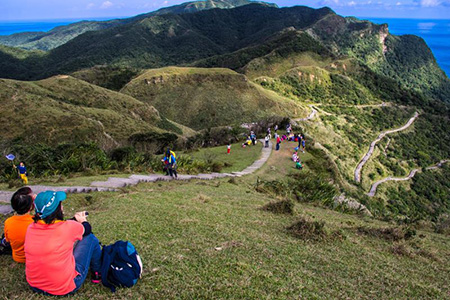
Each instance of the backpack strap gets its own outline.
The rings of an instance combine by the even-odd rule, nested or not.
[[[114,243],[113,245],[105,246],[103,247],[102,254],[103,258],[102,259],[101,271],[102,277],[102,284],[107,287],[110,288],[112,292],[116,292],[116,287],[108,281],[108,274],[111,263],[116,254],[117,250],[117,246],[116,248]]]

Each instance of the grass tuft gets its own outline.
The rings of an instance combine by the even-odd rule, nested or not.
[[[394,227],[378,228],[358,227],[358,233],[363,234],[370,236],[392,241],[408,240],[416,235],[416,231],[409,227]]]
[[[294,213],[294,204],[291,200],[287,199],[282,200],[270,202],[260,208],[265,211],[269,211],[276,214],[284,214],[293,215]]]

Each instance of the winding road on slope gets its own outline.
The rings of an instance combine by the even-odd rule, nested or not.
[[[376,193],[376,191],[379,185],[385,182],[390,181],[406,181],[412,178],[419,172],[420,172],[420,169],[413,169],[409,174],[408,176],[404,177],[387,177],[376,182],[372,185],[370,190],[367,194],[368,196],[373,197]],[[426,168],[426,170],[433,170],[442,167],[442,165],[450,161],[450,160],[443,160],[438,163],[432,166]]]
[[[292,122],[295,123],[299,122],[306,121],[310,120],[314,118],[318,111],[315,109],[313,105],[309,105],[310,109],[311,107],[311,112],[308,116],[304,118],[292,119]]]
[[[415,112],[414,116],[411,118],[409,120],[405,125],[399,128],[386,131],[379,134],[379,135],[371,144],[368,151],[357,166],[354,173],[354,178],[356,182],[361,182],[361,172],[362,168],[365,164],[370,158],[373,153],[374,149],[376,145],[382,138],[388,134],[394,133],[405,130],[412,125],[412,124],[419,115],[419,113]]]

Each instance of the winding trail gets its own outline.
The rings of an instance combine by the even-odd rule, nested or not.
[[[354,178],[356,182],[361,182],[361,172],[362,168],[364,165],[370,158],[373,153],[374,149],[376,145],[382,138],[388,134],[394,133],[405,130],[406,129],[412,125],[412,124],[419,115],[419,113],[415,112],[414,116],[408,120],[408,122],[403,126],[399,128],[386,131],[379,134],[379,135],[371,144],[368,151],[359,163],[356,168],[354,174]]]
[[[142,175],[133,174],[127,178],[114,177],[110,177],[105,181],[100,181],[92,182],[89,187],[77,186],[49,186],[35,185],[29,186],[35,194],[47,190],[60,191],[64,191],[67,193],[79,193],[102,192],[115,192],[119,189],[129,186],[133,186],[143,182],[154,182],[161,181],[182,180],[184,181],[193,179],[208,180],[227,177],[239,177],[253,173],[262,167],[267,161],[272,151],[272,143],[269,142],[269,148],[262,147],[260,158],[251,165],[239,172],[223,173],[198,174],[196,175],[178,175],[177,180],[167,176],[158,174]],[[8,204],[14,191],[0,191],[0,203],[2,202]],[[10,205],[0,205],[0,214],[7,214],[12,212]],[[264,140],[259,141],[264,145]]]
[[[292,119],[292,122],[295,123],[299,122],[306,121],[313,119],[318,112],[314,105],[309,105],[310,109],[311,107],[311,112],[308,116],[304,118]]]
[[[368,196],[373,197],[376,193],[377,187],[381,184],[388,181],[406,181],[412,178],[419,172],[420,172],[420,169],[413,169],[409,174],[408,176],[404,177],[387,177],[378,181],[373,184],[372,185],[370,190],[367,194]],[[443,160],[438,163],[432,166],[425,168],[427,170],[432,170],[440,168],[444,164],[450,161],[450,160]]]

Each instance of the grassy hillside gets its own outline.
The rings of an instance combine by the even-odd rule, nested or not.
[[[0,85],[2,142],[9,142],[14,141],[24,143],[42,143],[53,144],[63,142],[81,142],[90,141],[95,142],[104,147],[118,146],[126,142],[129,136],[135,133],[148,131],[163,132],[163,130],[156,128],[160,121],[159,115],[155,108],[128,96],[95,86],[83,81],[67,76],[58,76],[35,82],[25,82],[10,80],[1,80]]]
[[[109,244],[119,239],[131,240],[144,261],[143,278],[132,289],[119,289],[113,296],[118,299],[162,298],[167,299],[288,299],[302,297],[306,298],[399,299],[421,298],[444,299],[449,294],[448,280],[450,261],[449,236],[434,233],[427,227],[418,228],[401,226],[364,217],[336,212],[303,201],[295,202],[292,214],[274,214],[261,208],[269,203],[280,200],[271,195],[255,191],[257,177],[266,179],[305,172],[294,170],[289,159],[291,148],[284,142],[280,152],[272,154],[266,166],[257,174],[232,181],[228,179],[210,181],[174,182],[162,182],[158,184],[142,184],[119,193],[97,193],[90,195],[70,195],[65,202],[65,212],[88,210],[93,230],[103,244]],[[6,298],[45,298],[32,293],[25,280],[24,266],[13,263],[10,257],[0,256],[0,267],[6,271],[0,273],[2,295]],[[87,281],[73,298],[80,299],[103,299],[112,295],[107,289]],[[312,165],[321,157],[308,154],[304,166]],[[297,224],[298,231],[288,230],[293,224]],[[1,225],[6,217],[0,216]]]
[[[133,77],[137,76],[141,72],[137,69],[128,67],[122,67],[108,66],[96,66],[91,68],[85,69],[72,73],[71,76],[98,86],[100,86],[111,90],[118,91],[126,85]]]
[[[226,69],[175,68],[176,67],[149,70],[134,79],[120,91],[157,108],[160,113],[169,119],[175,120],[179,123],[195,129],[201,129],[220,126],[226,126],[257,121],[262,118],[275,115],[280,116],[290,116],[305,115],[306,111],[304,107],[297,104],[293,101],[279,96],[256,85],[248,80],[245,76]]]

